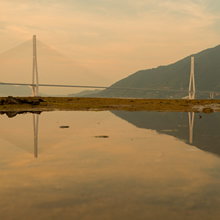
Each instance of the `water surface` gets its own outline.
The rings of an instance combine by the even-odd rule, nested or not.
[[[219,209],[220,201],[220,176],[219,137],[220,113],[207,114],[170,113],[140,112],[45,112],[39,115],[27,114],[9,118],[5,115],[0,116],[0,175],[1,179],[0,186],[0,219],[118,219],[217,219],[220,213]]]

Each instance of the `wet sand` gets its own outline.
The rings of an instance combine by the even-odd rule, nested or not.
[[[94,111],[113,110],[130,111],[148,111],[171,112],[201,112],[210,113],[216,111],[220,111],[220,100],[203,100],[194,99],[196,100],[180,99],[130,99],[108,98],[96,98],[56,97],[15,97],[16,100],[22,101],[22,104],[8,104],[6,101],[8,97],[0,97],[0,112],[13,111],[52,111],[56,110],[67,111],[85,111],[89,110]],[[31,104],[29,103],[34,102]]]

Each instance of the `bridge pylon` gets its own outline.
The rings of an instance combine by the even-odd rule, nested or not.
[[[195,99],[195,85],[194,70],[194,58],[192,55],[191,60],[191,69],[190,74],[189,89],[189,99]]]
[[[37,60],[37,55],[36,40],[36,35],[33,35],[33,67],[32,82],[32,96],[38,96],[39,86],[38,75]]]

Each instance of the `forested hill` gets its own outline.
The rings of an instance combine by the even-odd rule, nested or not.
[[[167,92],[149,91],[143,89],[165,89],[187,90],[189,86],[189,80],[191,64],[191,56],[195,56],[195,76],[196,90],[209,91],[213,91],[220,92],[220,45],[213,48],[207,49],[196,54],[193,54],[175,63],[165,66],[160,66],[156,68],[144,70],[139,71],[113,84],[110,88],[116,87],[135,88],[144,88],[141,90],[115,89],[107,89],[99,93],[98,96],[103,97],[123,97],[146,98],[170,98],[168,97],[180,98],[188,94],[187,93],[181,92]],[[208,94],[200,94],[200,96],[208,96]],[[198,98],[199,94],[196,94]]]

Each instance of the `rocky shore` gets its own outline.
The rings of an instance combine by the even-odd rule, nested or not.
[[[87,110],[96,111],[110,110],[129,111],[144,111],[179,112],[200,112],[211,113],[216,111],[220,111],[220,100],[208,100],[200,99],[202,100],[193,99],[195,100],[181,99],[130,99],[108,98],[85,98],[53,97],[14,97],[10,96],[8,97],[0,97],[0,114],[4,114],[6,113],[12,116],[14,114],[21,112],[23,113],[28,112],[34,112],[39,113],[43,111],[52,111],[56,110],[69,111],[89,111]]]

